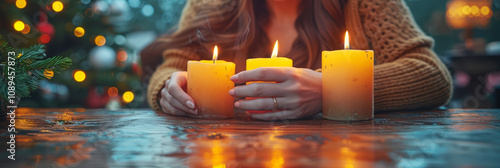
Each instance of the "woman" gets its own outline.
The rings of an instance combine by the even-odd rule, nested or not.
[[[432,50],[433,40],[423,34],[414,21],[407,7],[402,0],[285,0],[212,0],[190,0],[185,7],[177,31],[170,35],[166,35],[156,40],[141,53],[145,72],[151,71],[157,62],[163,61],[152,74],[148,88],[148,101],[153,109],[174,115],[196,114],[196,102],[185,92],[187,72],[186,65],[188,60],[211,59],[211,50],[216,43],[221,48],[220,59],[235,62],[238,73],[230,78],[236,83],[267,80],[277,82],[272,84],[255,84],[238,86],[228,93],[235,97],[276,97],[279,111],[261,114],[250,114],[253,118],[265,120],[286,119],[294,119],[313,115],[321,112],[321,72],[316,71],[321,67],[321,51],[342,49],[344,31],[349,30],[351,37],[351,49],[371,49],[375,51],[374,84],[374,103],[376,111],[400,110],[438,107],[448,102],[452,91],[451,78],[447,69]],[[295,68],[262,68],[250,71],[244,71],[246,58],[269,57],[275,40],[280,40],[280,49],[278,55],[293,59]],[[235,107],[246,111],[257,110],[273,110],[275,101],[271,98],[260,98],[251,100],[240,100],[235,103]]]

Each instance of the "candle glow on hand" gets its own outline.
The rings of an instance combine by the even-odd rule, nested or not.
[[[213,53],[213,63],[214,65],[218,57],[218,50],[217,45],[215,45]]]
[[[349,38],[348,31],[346,31],[345,36],[344,50],[345,49],[350,49],[349,42]]]
[[[278,49],[278,40],[276,40],[272,53],[271,58],[276,58],[277,57]]]

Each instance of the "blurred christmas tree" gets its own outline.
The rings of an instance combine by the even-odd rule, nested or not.
[[[45,44],[47,48],[47,55],[61,55],[70,57],[73,61],[73,65],[67,70],[56,76],[51,81],[41,80],[38,84],[40,91],[33,92],[30,99],[23,99],[19,106],[32,107],[76,107],[101,108],[107,105],[115,106],[119,104],[128,107],[144,107],[146,100],[146,87],[140,79],[141,70],[138,55],[141,49],[155,39],[158,34],[162,34],[176,24],[186,0],[170,0],[166,1],[152,0],[38,0],[29,1],[23,0],[0,0],[0,35],[15,48],[25,48],[38,44]]]

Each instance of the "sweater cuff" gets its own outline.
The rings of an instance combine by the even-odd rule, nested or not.
[[[147,95],[149,106],[155,111],[157,111],[162,112],[161,107],[159,103],[158,95],[161,91],[161,90],[164,86],[165,81],[175,72],[181,70],[174,68],[165,68],[167,69],[163,69],[160,71],[158,70],[154,72],[148,86],[148,97]]]

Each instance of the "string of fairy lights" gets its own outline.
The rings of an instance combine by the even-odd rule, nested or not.
[[[32,28],[27,24],[20,20],[15,20],[13,23],[14,30],[19,32],[23,34],[27,34],[31,32]],[[57,13],[64,11],[64,3],[58,0],[54,0],[50,5],[47,5],[47,9]],[[77,69],[73,71],[73,79],[79,83],[84,82],[87,78],[86,72],[82,70]],[[106,43],[106,38],[102,35],[96,35],[90,37],[90,41],[97,46],[104,46]],[[116,59],[123,63],[118,63],[119,66],[124,64],[128,57],[127,52],[123,50],[119,50],[116,54]],[[125,91],[122,95],[121,99],[122,99],[124,103],[131,103],[134,99],[134,93],[130,91]],[[80,38],[84,37],[86,31],[84,27],[77,26],[79,27],[74,28],[73,32],[74,36]],[[51,40],[51,36],[43,32],[38,38],[38,42],[42,44],[48,44]],[[119,96],[119,92],[117,87],[108,87],[107,92],[108,96],[112,98]],[[16,0],[15,6],[20,9],[24,9],[28,4],[26,0]]]

